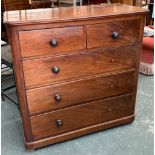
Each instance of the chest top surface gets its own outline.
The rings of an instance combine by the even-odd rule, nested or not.
[[[140,14],[144,14],[149,11],[148,10],[133,6],[131,6],[123,4],[113,4],[111,5],[108,4],[104,5],[93,5],[87,6],[67,7],[52,8],[42,9],[36,9],[24,10],[10,11],[6,11],[4,14],[4,23],[6,24],[15,25],[30,24],[54,22],[56,22],[71,21],[76,19],[80,20],[84,20],[88,18],[103,18],[116,16],[125,15]]]

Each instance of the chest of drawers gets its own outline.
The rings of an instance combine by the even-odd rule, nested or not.
[[[141,48],[142,38],[145,18],[147,10],[126,5],[115,4],[113,5],[72,7],[68,8],[42,9],[14,11],[5,12],[4,17],[4,22],[7,28],[11,44],[18,96],[24,134],[25,144],[27,149],[33,149],[70,139],[87,134],[116,126],[127,123],[132,122],[135,116],[134,114],[138,75],[139,59]]]

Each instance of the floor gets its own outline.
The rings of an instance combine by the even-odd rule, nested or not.
[[[137,96],[136,113],[136,120],[131,124],[118,127],[104,131],[74,139],[66,142],[64,142],[39,149],[31,152],[27,152],[24,147],[22,131],[21,124],[21,120],[19,116],[19,112],[17,106],[11,102],[6,99],[2,104],[1,110],[2,118],[1,125],[2,123],[2,146],[1,151],[2,155],[27,155],[25,154],[34,155],[95,155],[153,155],[153,145],[154,147],[153,137],[154,133],[153,132],[153,101],[153,82],[154,84],[153,76],[148,76],[140,75],[139,78],[138,92]]]

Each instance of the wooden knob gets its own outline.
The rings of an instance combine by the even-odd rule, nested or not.
[[[63,123],[62,120],[58,119],[60,120],[56,120],[56,125],[58,128],[62,127]]]
[[[112,84],[109,86],[112,88],[115,86]]]
[[[118,39],[119,37],[119,33],[117,32],[112,32],[112,38],[114,39]]]
[[[110,112],[113,110],[110,108],[107,110]]]
[[[114,62],[116,60],[112,59],[111,58],[111,62]]]
[[[54,74],[58,74],[60,72],[60,68],[58,67],[54,67],[53,66],[52,71]]]
[[[55,101],[60,102],[61,100],[61,96],[58,94],[56,94],[54,98],[55,98]]]
[[[54,39],[53,38],[50,42],[50,44],[53,48],[58,46],[58,41],[57,41]]]

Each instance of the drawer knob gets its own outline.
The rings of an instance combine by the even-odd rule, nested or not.
[[[111,62],[114,62],[116,60],[112,59],[111,58]]]
[[[55,101],[60,102],[61,100],[61,96],[58,94],[56,94],[54,98],[55,98]]]
[[[117,32],[112,32],[112,38],[114,39],[118,39],[119,37],[119,33]]]
[[[113,110],[111,108],[107,110],[110,112]]]
[[[62,120],[58,119],[60,120],[56,120],[56,124],[59,129],[60,126],[61,128],[63,124]]]
[[[50,45],[53,47],[57,47],[58,45],[58,41],[57,41],[54,39],[53,38],[50,42]]]
[[[54,67],[53,66],[52,71],[54,74],[58,74],[60,71],[59,67]]]
[[[112,88],[115,86],[112,84],[109,86]]]

